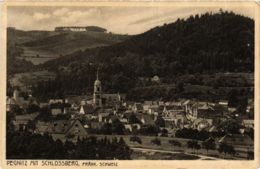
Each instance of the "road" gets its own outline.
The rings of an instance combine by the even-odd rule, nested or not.
[[[178,152],[173,151],[161,150],[154,149],[140,148],[136,148],[132,147],[131,149],[132,149],[136,151],[140,151],[151,152],[155,152],[166,153],[177,154],[181,152]],[[200,155],[188,153],[185,152],[185,154],[190,155],[195,155],[201,158],[198,160],[208,160],[206,159],[213,160],[224,160],[222,159],[218,159],[220,158],[213,157],[202,155]]]

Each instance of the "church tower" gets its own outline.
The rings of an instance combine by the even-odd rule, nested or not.
[[[102,96],[101,98],[102,94],[101,81],[99,80],[98,73],[98,69],[97,72],[97,77],[94,83],[94,87],[93,100],[93,105],[96,107],[102,107]]]

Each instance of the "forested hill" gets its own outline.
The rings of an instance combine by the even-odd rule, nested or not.
[[[254,65],[254,21],[249,18],[229,12],[221,11],[215,14],[207,13],[200,15],[191,16],[185,20],[179,19],[173,23],[154,28],[142,34],[137,35],[123,42],[111,46],[92,49],[82,52],[78,52],[69,56],[47,62],[42,67],[49,69],[55,69],[61,66],[67,66],[73,62],[81,63],[85,61],[98,62],[102,62],[104,69],[107,67],[107,73],[116,74],[120,69],[124,74],[128,72],[135,76],[151,76],[155,74],[162,76],[166,76],[178,73],[193,72],[200,72],[204,71],[208,72],[231,71],[253,71]]]
[[[167,84],[177,83],[176,77],[186,74],[190,74],[201,73],[205,74],[225,72],[253,72],[254,68],[254,22],[252,19],[229,12],[221,11],[213,14],[207,13],[200,16],[198,15],[192,16],[186,19],[179,19],[173,23],[154,28],[144,33],[132,37],[122,42],[110,46],[94,48],[76,52],[67,56],[49,61],[41,65],[37,66],[41,70],[45,69],[55,71],[58,76],[53,82],[50,82],[44,87],[42,82],[38,87],[40,93],[44,88],[52,94],[58,88],[61,93],[79,94],[86,91],[92,92],[97,67],[99,66],[100,77],[104,91],[115,92],[128,92],[135,88],[142,86],[140,79],[150,78],[157,74]],[[55,89],[51,90],[52,86],[57,86]]]

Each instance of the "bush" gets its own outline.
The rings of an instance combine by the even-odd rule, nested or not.
[[[142,144],[142,141],[140,137],[136,136],[131,136],[130,139],[131,142],[138,142],[136,143]]]
[[[151,143],[157,145],[161,145],[161,140],[157,138],[153,139],[152,138]]]
[[[169,140],[169,143],[174,146],[179,147],[183,146],[182,145],[179,141],[171,140]]]

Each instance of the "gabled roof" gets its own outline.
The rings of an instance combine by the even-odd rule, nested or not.
[[[38,113],[31,113],[31,114],[17,115],[15,117],[16,121],[26,121],[33,120],[40,114]]]
[[[92,105],[88,104],[84,105],[82,107],[85,114],[90,114],[94,112],[94,107]]]
[[[47,132],[46,131],[50,123],[43,122],[39,121],[37,121],[36,126],[36,130],[41,133]]]
[[[166,106],[164,107],[168,110],[183,110],[183,107],[182,106],[172,105],[168,105],[170,106]]]
[[[183,105],[186,105],[192,102],[189,100],[185,100],[187,101],[183,102]]]
[[[6,104],[10,105],[14,105],[17,104],[14,98],[7,98]]]
[[[243,122],[245,124],[254,124],[254,120],[248,119],[244,119]]]
[[[153,115],[143,114],[141,117],[141,119],[138,120],[141,120],[139,121],[144,120],[144,124],[151,124],[151,125],[155,124],[154,117]],[[138,117],[140,118],[140,116]]]
[[[51,122],[46,130],[48,132],[52,134],[65,134],[69,129],[70,131],[71,126],[72,128],[75,123],[78,123],[82,125],[80,121],[79,123],[79,120],[57,120],[52,122]]]
[[[153,101],[144,101],[144,105],[152,105],[153,103]]]

